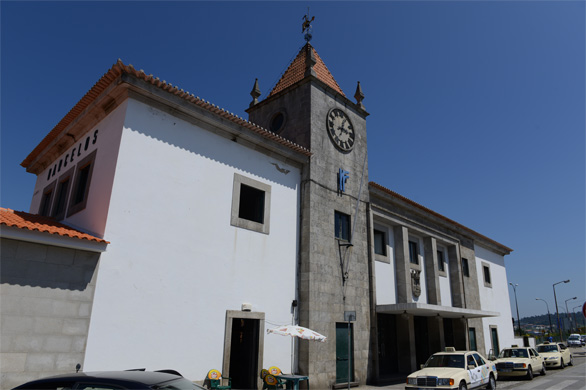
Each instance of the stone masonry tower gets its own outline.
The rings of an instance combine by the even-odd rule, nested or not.
[[[368,182],[366,120],[368,114],[361,103],[363,96],[359,83],[356,90],[356,104],[347,98],[314,48],[309,42],[304,45],[276,85],[264,100],[259,101],[260,91],[256,81],[252,93],[253,99],[248,110],[249,120],[309,149],[312,154],[309,164],[303,170],[301,197],[299,264],[298,268],[299,324],[326,335],[328,339],[326,343],[307,342],[303,340],[298,343],[299,372],[310,375],[311,388],[329,388],[333,385],[347,383],[350,359],[350,381],[365,385],[368,366],[370,319],[367,205],[369,201]],[[349,331],[348,313],[356,316],[351,318]]]

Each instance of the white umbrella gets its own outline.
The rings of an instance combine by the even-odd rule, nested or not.
[[[287,336],[297,337],[302,339],[319,341],[324,342],[326,341],[327,337],[320,334],[310,329],[296,325],[285,325],[272,329],[267,329],[267,333],[272,333]]]

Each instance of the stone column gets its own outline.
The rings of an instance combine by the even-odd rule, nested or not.
[[[394,233],[395,249],[396,284],[397,286],[397,303],[408,303],[412,302],[412,297],[411,280],[409,262],[408,229],[403,226],[398,226],[393,229]]]
[[[441,297],[439,283],[439,273],[437,264],[438,260],[437,257],[437,248],[436,239],[432,237],[426,237],[424,240],[424,253],[426,276],[427,300],[429,304],[441,305]]]
[[[450,287],[452,299],[452,306],[455,307],[464,308],[465,306],[464,291],[462,275],[462,268],[461,264],[459,251],[458,246],[455,245],[448,247],[448,257],[450,280]]]

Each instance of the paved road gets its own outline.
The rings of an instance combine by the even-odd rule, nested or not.
[[[574,366],[567,366],[563,369],[549,369],[545,376],[536,375],[533,380],[529,381],[523,378],[499,379],[497,383],[497,390],[507,389],[524,390],[586,390],[586,347],[571,349],[574,359]],[[394,389],[405,389],[405,383],[380,387],[368,386],[359,388],[359,390]]]
[[[561,369],[549,369],[545,376],[536,375],[534,379],[530,381],[523,379],[499,380],[497,383],[497,389],[533,390],[531,389],[542,390],[581,390],[586,389],[586,347],[579,348],[571,348],[574,360],[574,365]]]

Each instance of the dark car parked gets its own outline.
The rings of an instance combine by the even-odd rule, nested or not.
[[[31,390],[35,389],[50,390],[103,390],[136,389],[179,390],[205,390],[204,388],[182,377],[178,372],[171,370],[152,371],[136,370],[123,371],[83,372],[53,376],[32,381],[14,388]]]

